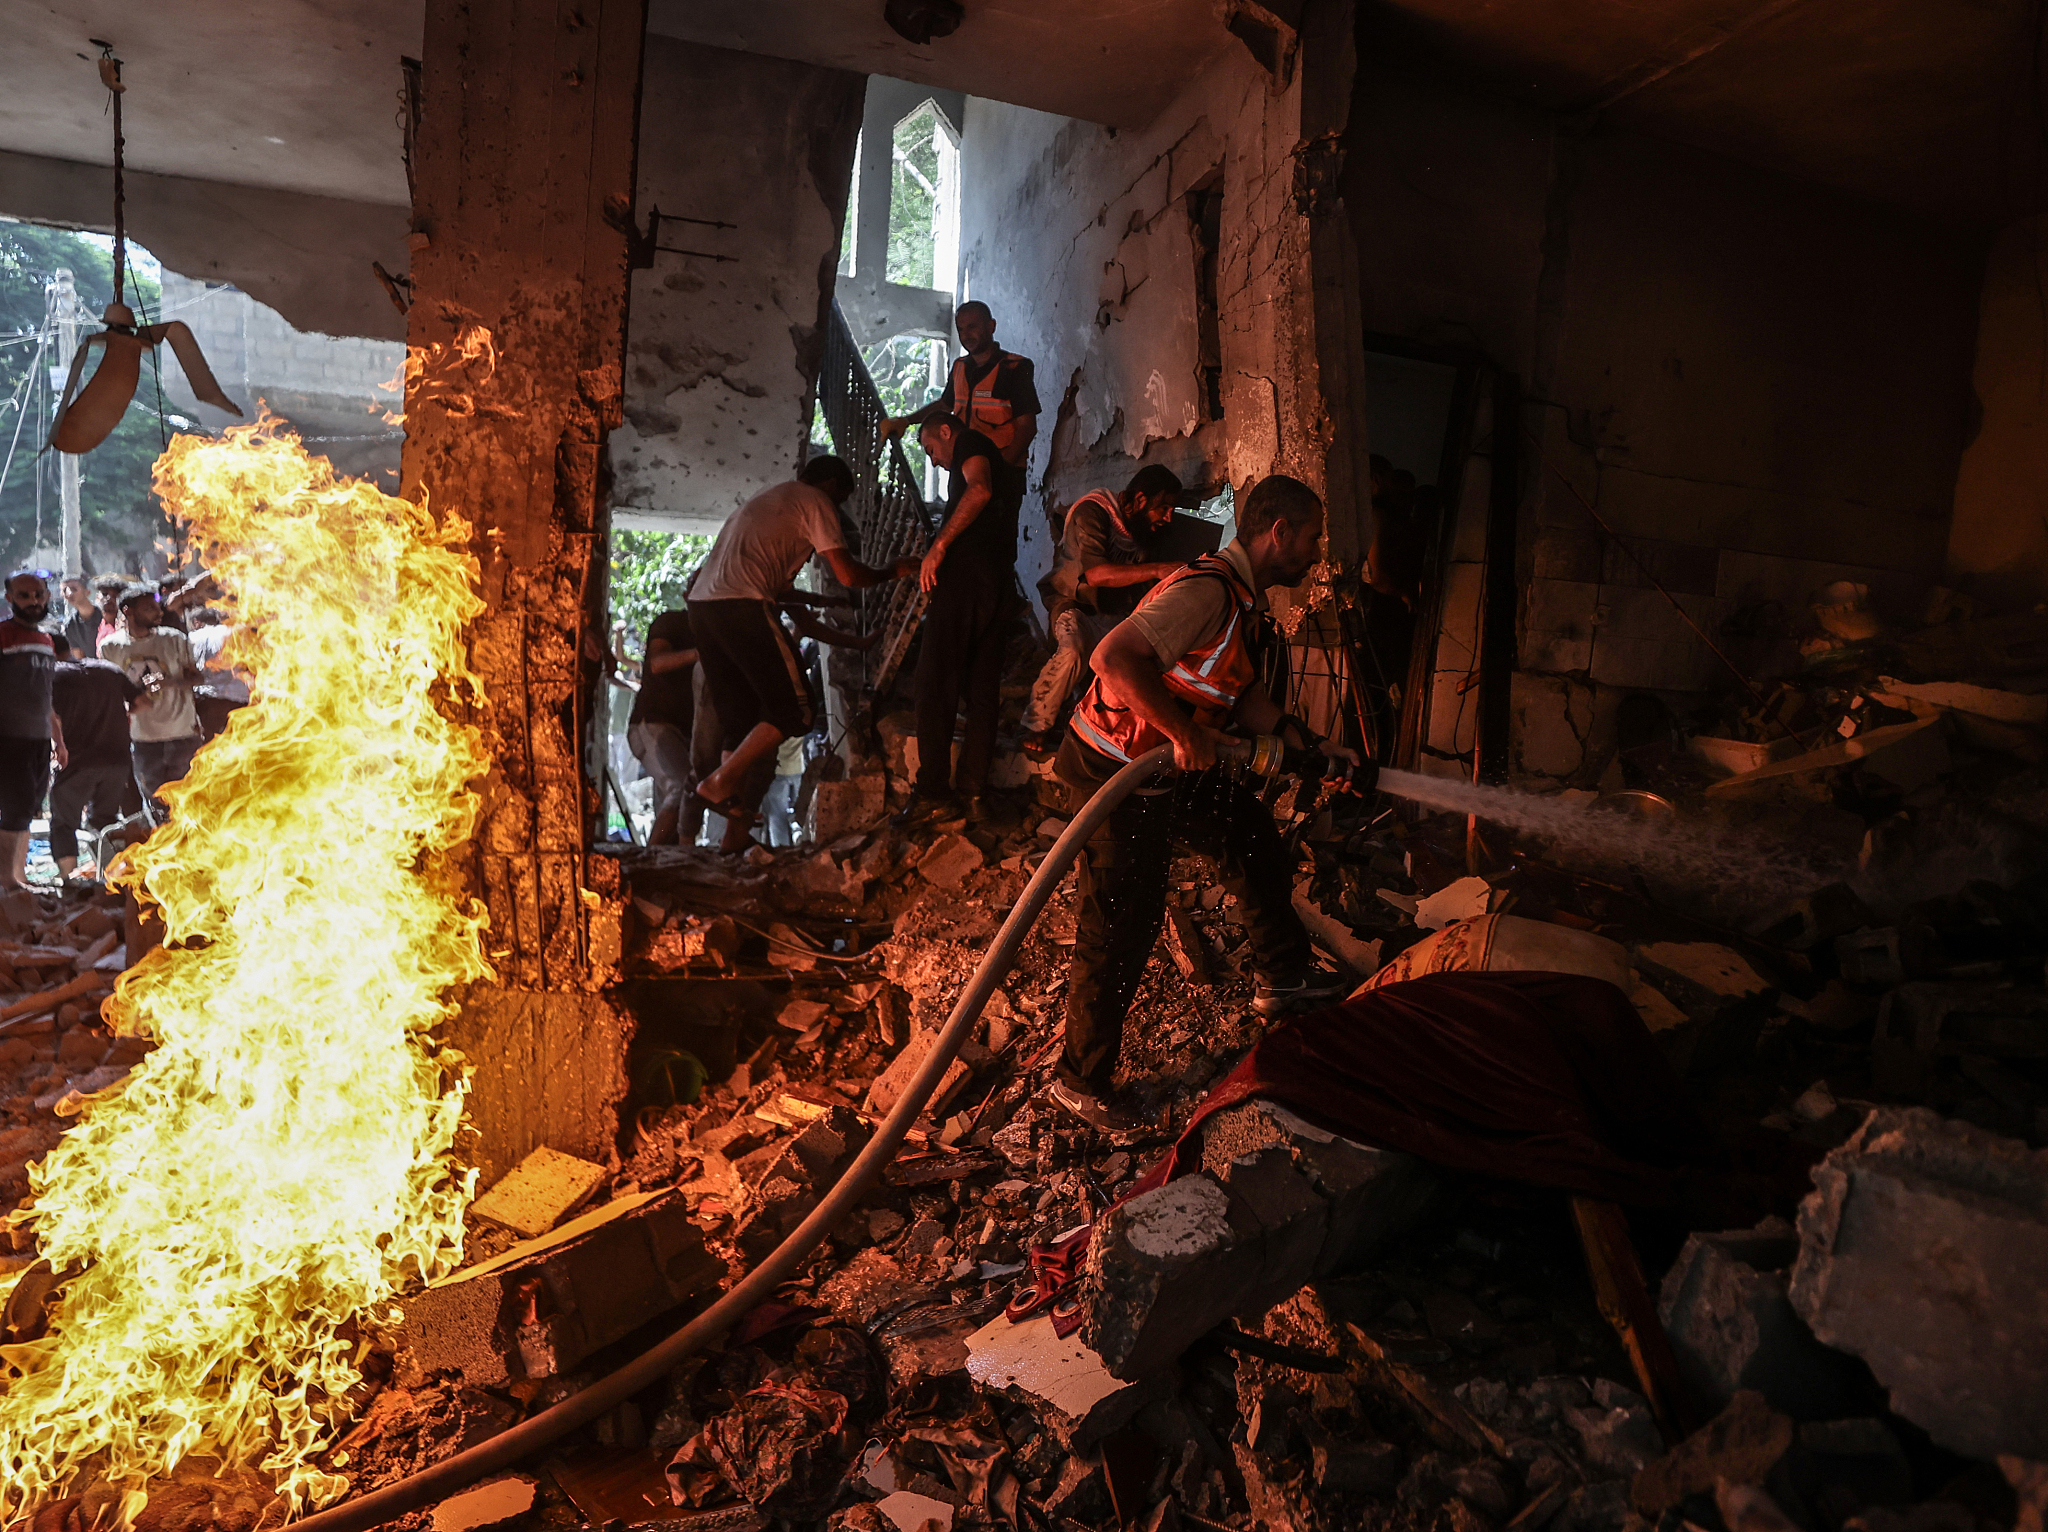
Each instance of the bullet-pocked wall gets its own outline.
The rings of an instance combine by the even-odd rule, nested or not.
[[[1245,485],[1270,471],[1290,471],[1321,487],[1326,440],[1316,429],[1322,408],[1307,279],[1305,222],[1293,205],[1291,152],[1300,138],[1300,86],[1291,67],[1276,75],[1234,44],[1145,128],[1117,132],[1089,123],[976,98],[968,99],[962,144],[961,295],[988,302],[997,319],[999,345],[1033,359],[1043,412],[1032,453],[1018,568],[1028,591],[1050,564],[1048,512],[1101,485],[1119,489],[1142,464],[1164,462],[1190,486]]]
[[[1789,636],[1812,628],[1809,593],[1837,578],[1868,583],[1881,610],[1909,623],[1942,565],[1966,415],[1981,248],[1975,237],[1709,154],[1598,126],[1582,134],[1487,87],[1365,46],[1353,108],[1344,191],[1357,236],[1367,329],[1482,355],[1521,378],[1529,400],[1523,419],[1514,744],[1521,773],[1582,783],[1595,780],[1613,751],[1612,709],[1630,690],[1687,696],[1736,684],[1645,575],[1638,560],[1742,666],[1796,665]],[[1625,548],[1603,536],[1574,489],[1612,526]],[[1468,585],[1481,577],[1471,563],[1453,572]]]
[[[652,266],[633,273],[626,362],[625,425],[611,434],[613,525],[712,532],[753,493],[793,475],[799,463],[823,340],[863,99],[863,75],[648,35],[640,128],[638,207],[643,226],[651,211],[708,222],[663,221]]]

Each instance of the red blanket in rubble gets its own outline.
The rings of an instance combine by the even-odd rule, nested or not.
[[[1624,993],[1604,980],[1554,972],[1456,972],[1393,984],[1278,1026],[1203,1100],[1173,1150],[1126,1194],[1139,1196],[1198,1164],[1201,1126],[1212,1113],[1254,1098],[1272,1099],[1318,1126],[1361,1144],[1410,1153],[1448,1170],[1640,1205],[1669,1202],[1680,1170],[1714,1158],[1716,1142]],[[1013,1316],[1047,1306],[1077,1271],[1089,1237],[1086,1230],[1032,1254],[1033,1279],[1012,1307]]]

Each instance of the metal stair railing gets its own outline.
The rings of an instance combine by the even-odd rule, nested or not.
[[[867,367],[835,300],[832,308],[818,381],[818,405],[835,451],[853,470],[857,488],[844,510],[859,535],[861,559],[879,569],[906,555],[922,555],[934,533],[934,521],[899,441],[883,438],[882,423],[887,416]],[[883,695],[897,675],[925,609],[926,599],[915,578],[891,582],[854,593],[860,631],[883,636],[865,655],[864,681],[871,698]]]

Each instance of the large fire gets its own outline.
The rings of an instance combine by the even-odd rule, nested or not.
[[[175,818],[132,855],[129,877],[161,909],[168,940],[126,973],[111,1004],[120,1031],[148,1033],[160,1044],[122,1086],[98,1099],[34,1174],[32,1223],[43,1256],[69,1277],[44,1338],[5,1350],[0,1415],[0,1522],[12,1522],[89,1476],[127,1490],[132,1515],[144,1481],[194,1454],[271,1472],[296,1509],[330,1500],[346,1486],[311,1465],[358,1379],[350,1321],[456,1262],[470,1180],[449,1158],[461,1111],[460,1061],[431,1042],[453,985],[485,976],[480,910],[460,895],[447,856],[471,836],[486,757],[479,733],[450,716],[459,694],[475,685],[463,659],[462,628],[481,608],[462,523],[342,477],[267,419],[218,439],[178,436],[156,466],[156,489],[190,529],[248,627],[234,658],[254,671],[254,699],[199,756],[187,781],[166,790]]]

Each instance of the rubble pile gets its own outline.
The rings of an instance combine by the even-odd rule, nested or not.
[[[55,1145],[86,1098],[115,1084],[149,1051],[146,1039],[113,1037],[99,1011],[127,963],[128,927],[119,895],[87,893],[82,886],[59,894],[23,889],[0,893],[0,1212],[22,1206],[29,1193],[27,1167]],[[0,1256],[0,1272],[27,1267],[35,1258],[19,1253]]]
[[[1211,1088],[1261,1037],[1240,913],[1201,862],[1175,863],[1166,927],[1137,993],[1121,1073],[1150,1127],[1123,1141],[1088,1130],[1046,1100],[1074,925],[1072,878],[1055,895],[882,1181],[782,1289],[722,1342],[523,1468],[407,1520],[420,1529],[827,1526],[837,1531],[1393,1527],[1438,1532],[1981,1532],[2038,1525],[2048,1487],[2048,1320],[2040,1274],[2048,1264],[2048,827],[2035,713],[1953,689],[1924,639],[1832,643],[1800,684],[1615,758],[1616,774],[1708,825],[1795,828],[1829,874],[1796,898],[1726,916],[1741,889],[1687,905],[1638,879],[1575,867],[1568,846],[1378,801],[1275,790],[1275,814],[1300,856],[1295,901],[1324,955],[1375,985],[1446,971],[1563,970],[1617,985],[1727,1149],[1718,1174],[1685,1182],[1673,1206],[1610,1214],[1639,1259],[1654,1346],[1589,1263],[1585,1210],[1561,1194],[1481,1180],[1343,1138],[1263,1098],[1219,1110],[1182,1149],[1179,1178],[1137,1189]],[[354,1423],[322,1461],[360,1492],[397,1481],[562,1400],[646,1349],[776,1247],[817,1205],[898,1099],[1071,808],[1052,783],[996,795],[997,818],[895,830],[878,776],[810,784],[819,838],[797,851],[620,850],[619,1000],[638,1021],[616,1154],[600,1164],[542,1149],[471,1207],[466,1267],[404,1303],[401,1323],[365,1326]],[[94,913],[36,911],[21,941],[91,970]],[[37,1091],[84,1088],[111,1055],[34,1054]],[[1816,743],[1747,763],[1700,740],[1747,743],[1785,721]],[[72,1048],[60,1009],[35,1046]],[[1992,639],[1960,629],[1943,640],[1974,656]]]

